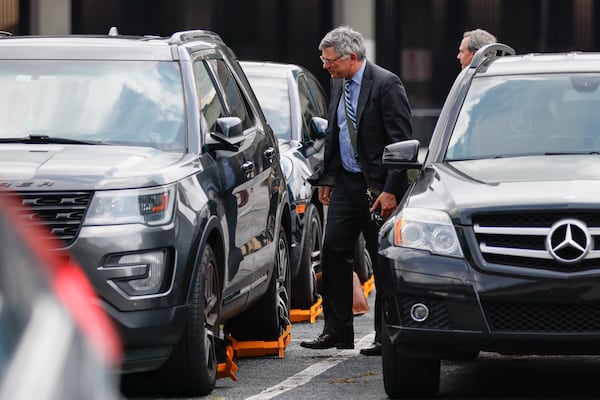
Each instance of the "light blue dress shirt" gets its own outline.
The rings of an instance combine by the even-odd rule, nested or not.
[[[340,153],[342,165],[346,171],[360,173],[361,169],[354,155],[354,149],[353,149],[349,134],[345,109],[344,100],[344,95],[343,92],[337,109],[337,121],[339,129],[339,133]],[[364,59],[362,66],[351,79],[350,90],[351,94],[350,98],[351,104],[356,114],[363,75],[366,65],[366,59]],[[344,89],[342,85],[342,92]]]

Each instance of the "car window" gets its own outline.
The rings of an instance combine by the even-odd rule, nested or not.
[[[205,64],[203,60],[198,60],[194,62],[194,78],[195,78],[198,95],[200,110],[207,124],[209,131],[213,132],[216,131],[216,120],[227,115],[224,110],[220,99],[218,95],[218,91],[215,87]]]
[[[248,79],[250,82],[267,120],[277,137],[286,140],[291,139],[291,133],[292,129],[289,88],[287,79],[283,78],[276,78],[269,76],[265,76],[248,74]]]
[[[532,154],[595,152],[600,152],[600,135],[595,128],[600,124],[600,90],[598,86],[600,82],[600,75],[594,74],[567,75],[557,74],[542,75],[514,76],[506,77],[499,76],[474,79],[460,111],[446,154],[446,160],[520,156]]]
[[[302,139],[305,143],[311,141],[310,134],[310,124],[312,117],[319,115],[315,104],[311,96],[310,88],[306,79],[302,74],[298,78],[298,91],[301,109],[302,119]]]
[[[323,118],[327,118],[327,97],[322,87],[318,81],[312,76],[307,76],[308,83],[310,87],[311,101],[315,110],[317,115]]]
[[[117,144],[150,146],[165,150],[183,150],[185,142],[184,131],[184,105],[181,73],[177,63],[156,61],[46,60],[1,60],[0,65],[0,85],[4,94],[0,97],[0,138],[26,137],[30,135]]]
[[[242,121],[243,130],[250,128],[253,123],[250,112],[241,93],[237,82],[228,67],[223,60],[216,59],[212,59],[207,61],[211,66],[224,91],[223,93],[224,101],[230,108],[229,112],[234,116],[239,117]]]

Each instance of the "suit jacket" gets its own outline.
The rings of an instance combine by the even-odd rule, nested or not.
[[[400,200],[408,185],[406,171],[389,170],[382,166],[382,160],[383,150],[386,145],[412,138],[411,113],[405,89],[399,77],[375,64],[365,60],[366,64],[358,100],[357,113],[357,144],[358,162],[362,170],[367,174],[370,185],[381,191],[392,193]],[[343,79],[332,79],[330,101],[328,109],[329,121],[324,158],[324,167],[316,181],[316,185],[324,185],[335,186],[335,177],[342,167],[339,148],[339,128],[337,122],[337,108],[343,92]]]

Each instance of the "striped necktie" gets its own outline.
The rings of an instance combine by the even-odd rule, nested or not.
[[[344,96],[345,108],[348,118],[352,123],[353,126],[356,130],[356,114],[352,105],[351,100],[352,98],[350,85],[351,87],[352,80],[345,79],[344,82],[345,91]]]

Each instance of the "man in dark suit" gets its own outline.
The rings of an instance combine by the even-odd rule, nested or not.
[[[353,249],[361,230],[365,238],[367,247],[372,257],[376,287],[382,287],[378,279],[378,224],[374,219],[371,211],[378,213],[384,221],[396,208],[407,186],[407,177],[404,171],[387,170],[382,164],[382,156],[385,145],[412,138],[410,107],[404,87],[399,77],[369,61],[365,57],[366,50],[362,34],[348,27],[340,27],[328,32],[319,45],[323,66],[331,75],[328,136],[325,151],[325,167],[313,183],[319,187],[319,200],[328,208],[323,247],[323,260],[322,277],[325,323],[323,331],[315,340],[301,342],[302,347],[313,349],[325,349],[329,348],[348,349],[354,348],[353,314],[352,310],[353,260]],[[379,291],[377,289],[375,307],[375,341],[371,347],[360,350],[364,355],[380,355],[381,351],[379,327],[381,317],[379,307]],[[369,201],[367,189],[372,196]]]

